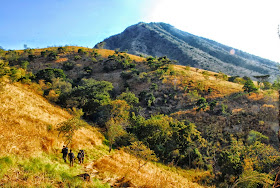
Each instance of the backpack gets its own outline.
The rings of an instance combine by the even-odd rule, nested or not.
[[[66,147],[67,148],[63,148],[62,151],[63,154],[67,154],[68,152],[68,148]]]
[[[82,157],[82,153],[79,152],[77,156],[78,159],[81,159]]]
[[[82,157],[84,157],[84,150],[80,150]]]
[[[74,159],[75,157],[73,153],[69,153],[69,159]]]

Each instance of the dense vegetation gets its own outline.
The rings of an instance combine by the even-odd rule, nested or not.
[[[36,90],[52,102],[65,108],[82,109],[84,119],[104,131],[109,148],[134,148],[131,152],[138,156],[135,152],[135,146],[147,149],[148,153],[155,156],[147,159],[159,160],[160,162],[186,169],[191,168],[209,170],[213,175],[203,179],[201,183],[221,187],[229,185],[254,187],[261,185],[271,184],[276,172],[276,168],[279,163],[278,143],[276,130],[278,125],[275,89],[279,89],[279,79],[270,85],[263,81],[256,84],[248,77],[229,77],[221,72],[215,73],[189,67],[175,66],[173,62],[165,56],[161,57],[147,57],[137,61],[125,52],[116,51],[110,55],[102,56],[97,49],[60,47],[40,50],[27,49],[23,51],[1,51],[0,70],[1,83],[8,82],[20,82],[31,85],[37,82]],[[72,131],[76,128],[67,127]]]

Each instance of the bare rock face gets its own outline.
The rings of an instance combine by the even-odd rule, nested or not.
[[[249,76],[262,75],[271,75],[270,79],[274,80],[277,70],[277,63],[241,51],[205,38],[199,37],[189,33],[180,30],[166,23],[145,23],[141,22],[127,28],[121,33],[110,37],[104,40],[104,48],[113,50],[118,49],[122,51],[126,50],[131,54],[149,56],[158,56],[156,57],[167,56],[171,59],[178,61],[178,64],[184,65],[188,65],[199,68],[216,72],[220,71],[229,75]]]

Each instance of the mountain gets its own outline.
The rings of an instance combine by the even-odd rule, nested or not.
[[[277,63],[272,61],[249,54],[237,49],[227,46],[206,38],[196,36],[187,32],[182,31],[166,23],[145,23],[141,22],[125,29],[122,33],[109,37],[103,41],[104,48],[113,50],[118,49],[122,51],[127,50],[130,54],[149,56],[155,56],[159,57],[167,55],[169,59],[177,60],[179,65],[187,65],[216,72],[221,72],[233,76],[237,75],[240,76],[248,76],[252,77],[258,75],[271,75],[270,80],[274,80],[278,71],[277,67]]]
[[[280,156],[277,149],[279,145],[277,134],[279,129],[278,122],[278,96],[279,84],[262,83],[252,82],[249,78],[229,77],[225,74],[208,71],[188,66],[176,65],[167,57],[138,57],[118,50],[94,49],[70,46],[39,49],[31,49],[0,52],[0,127],[1,139],[3,143],[0,147],[0,167],[0,186],[9,182],[33,182],[33,188],[39,177],[46,182],[45,187],[51,182],[78,187],[80,182],[71,180],[79,173],[88,172],[98,180],[111,185],[125,183],[131,187],[199,187],[194,182],[207,186],[225,187],[227,185],[248,187],[249,183],[263,185],[272,185],[275,174],[270,171],[278,167]],[[75,154],[81,147],[85,149],[87,156],[85,166],[76,165],[71,171],[61,158],[61,145],[65,137],[58,137],[57,125],[66,120],[68,125],[71,115],[52,107],[46,99],[64,108],[82,109],[84,113],[83,118],[92,125],[94,130],[101,130],[105,137],[96,132],[90,133],[89,128],[77,130],[71,144]],[[145,160],[142,154],[148,153],[148,157],[154,156],[152,150],[157,157],[160,163],[147,163],[123,152],[128,152]],[[39,157],[17,160],[18,155],[32,155],[42,153]],[[28,88],[40,93],[46,98],[27,92]],[[144,153],[136,153],[143,147],[140,143],[144,144]],[[114,147],[114,152],[109,153],[109,148]],[[242,88],[251,88],[249,93]],[[9,184],[5,187],[17,187]],[[16,156],[11,158],[6,153]],[[17,178],[10,181],[11,176]],[[21,176],[13,175],[18,172]]]

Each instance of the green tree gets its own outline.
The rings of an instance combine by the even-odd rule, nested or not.
[[[27,69],[27,68],[30,63],[27,61],[21,61],[20,65],[23,69]]]
[[[78,53],[82,55],[83,54],[86,52],[84,50],[80,48],[79,50],[78,48]]]
[[[137,137],[141,141],[150,147],[157,155],[162,160],[166,162],[170,162],[175,160],[176,164],[182,165],[188,165],[191,167],[198,167],[198,161],[200,161],[201,156],[199,150],[204,144],[205,140],[201,137],[200,133],[196,128],[194,124],[190,123],[186,124],[183,122],[174,119],[165,115],[156,115],[158,116],[153,116],[149,119],[145,120],[142,116],[132,116],[132,126],[130,129]],[[202,165],[200,162],[200,168]],[[197,161],[193,163],[192,161]],[[186,164],[186,160],[188,163]]]
[[[243,156],[244,146],[242,142],[238,141],[234,138],[232,136],[231,141],[231,143],[229,147],[229,148],[221,150],[218,156],[218,165],[220,166],[222,174],[225,178],[226,175],[232,175],[237,176],[241,174],[243,169],[242,164],[242,160]]]
[[[248,135],[247,140],[248,144],[252,145],[253,144],[257,142],[259,142],[268,141],[268,137],[262,134],[261,133],[254,130],[251,130]]]
[[[109,144],[109,152],[111,152],[112,148],[113,145],[117,138],[124,135],[126,133],[124,129],[121,124],[120,124],[115,120],[112,118],[110,120],[105,123],[107,129],[107,133]]]
[[[208,104],[205,98],[201,97],[196,103],[196,105],[199,107],[195,110],[198,111],[202,110],[200,109],[205,110],[207,108]]]
[[[10,74],[11,70],[10,69],[8,62],[6,62],[0,59],[0,78]]]
[[[251,79],[247,79],[243,87],[244,92],[251,93],[252,92],[256,92],[258,90],[257,87],[256,87]]]
[[[66,61],[68,62],[64,62],[62,68],[63,66],[63,70],[68,71],[73,69],[75,65],[74,66],[74,62],[70,61]]]
[[[123,100],[113,100],[115,101],[111,101],[110,106],[111,106],[110,115],[110,120],[105,123],[107,130],[107,134],[109,142],[109,152],[111,151],[112,147],[115,142],[116,138],[117,138],[126,134],[125,128],[127,127],[129,115],[129,110],[130,108],[128,104]]]
[[[215,100],[214,100],[209,104],[210,108],[210,111],[213,111],[216,105],[217,105],[217,101]]]
[[[112,83],[105,81],[97,81],[93,79],[82,79],[81,83],[79,85],[72,89],[70,93],[65,94],[60,97],[60,103],[67,107],[72,107],[81,108],[85,112],[85,116],[88,116],[89,118],[93,118],[93,115],[97,112],[98,108],[104,105],[108,105],[111,101],[109,92],[113,89]]]
[[[36,77],[37,81],[41,80],[45,80],[46,82],[50,82],[51,84],[52,79],[55,78],[60,78],[65,79],[66,77],[66,76],[63,71],[62,69],[58,69],[49,68],[41,70],[36,73]]]
[[[52,81],[52,89],[56,91],[55,92],[59,94],[70,93],[72,89],[72,85],[71,83],[66,81],[61,78],[57,77],[59,78],[53,78]]]
[[[120,93],[122,94],[118,96],[117,99],[124,100],[131,106],[133,107],[133,105],[135,105],[139,103],[139,98],[135,96],[135,95],[134,93],[130,91],[125,91],[127,92]]]

